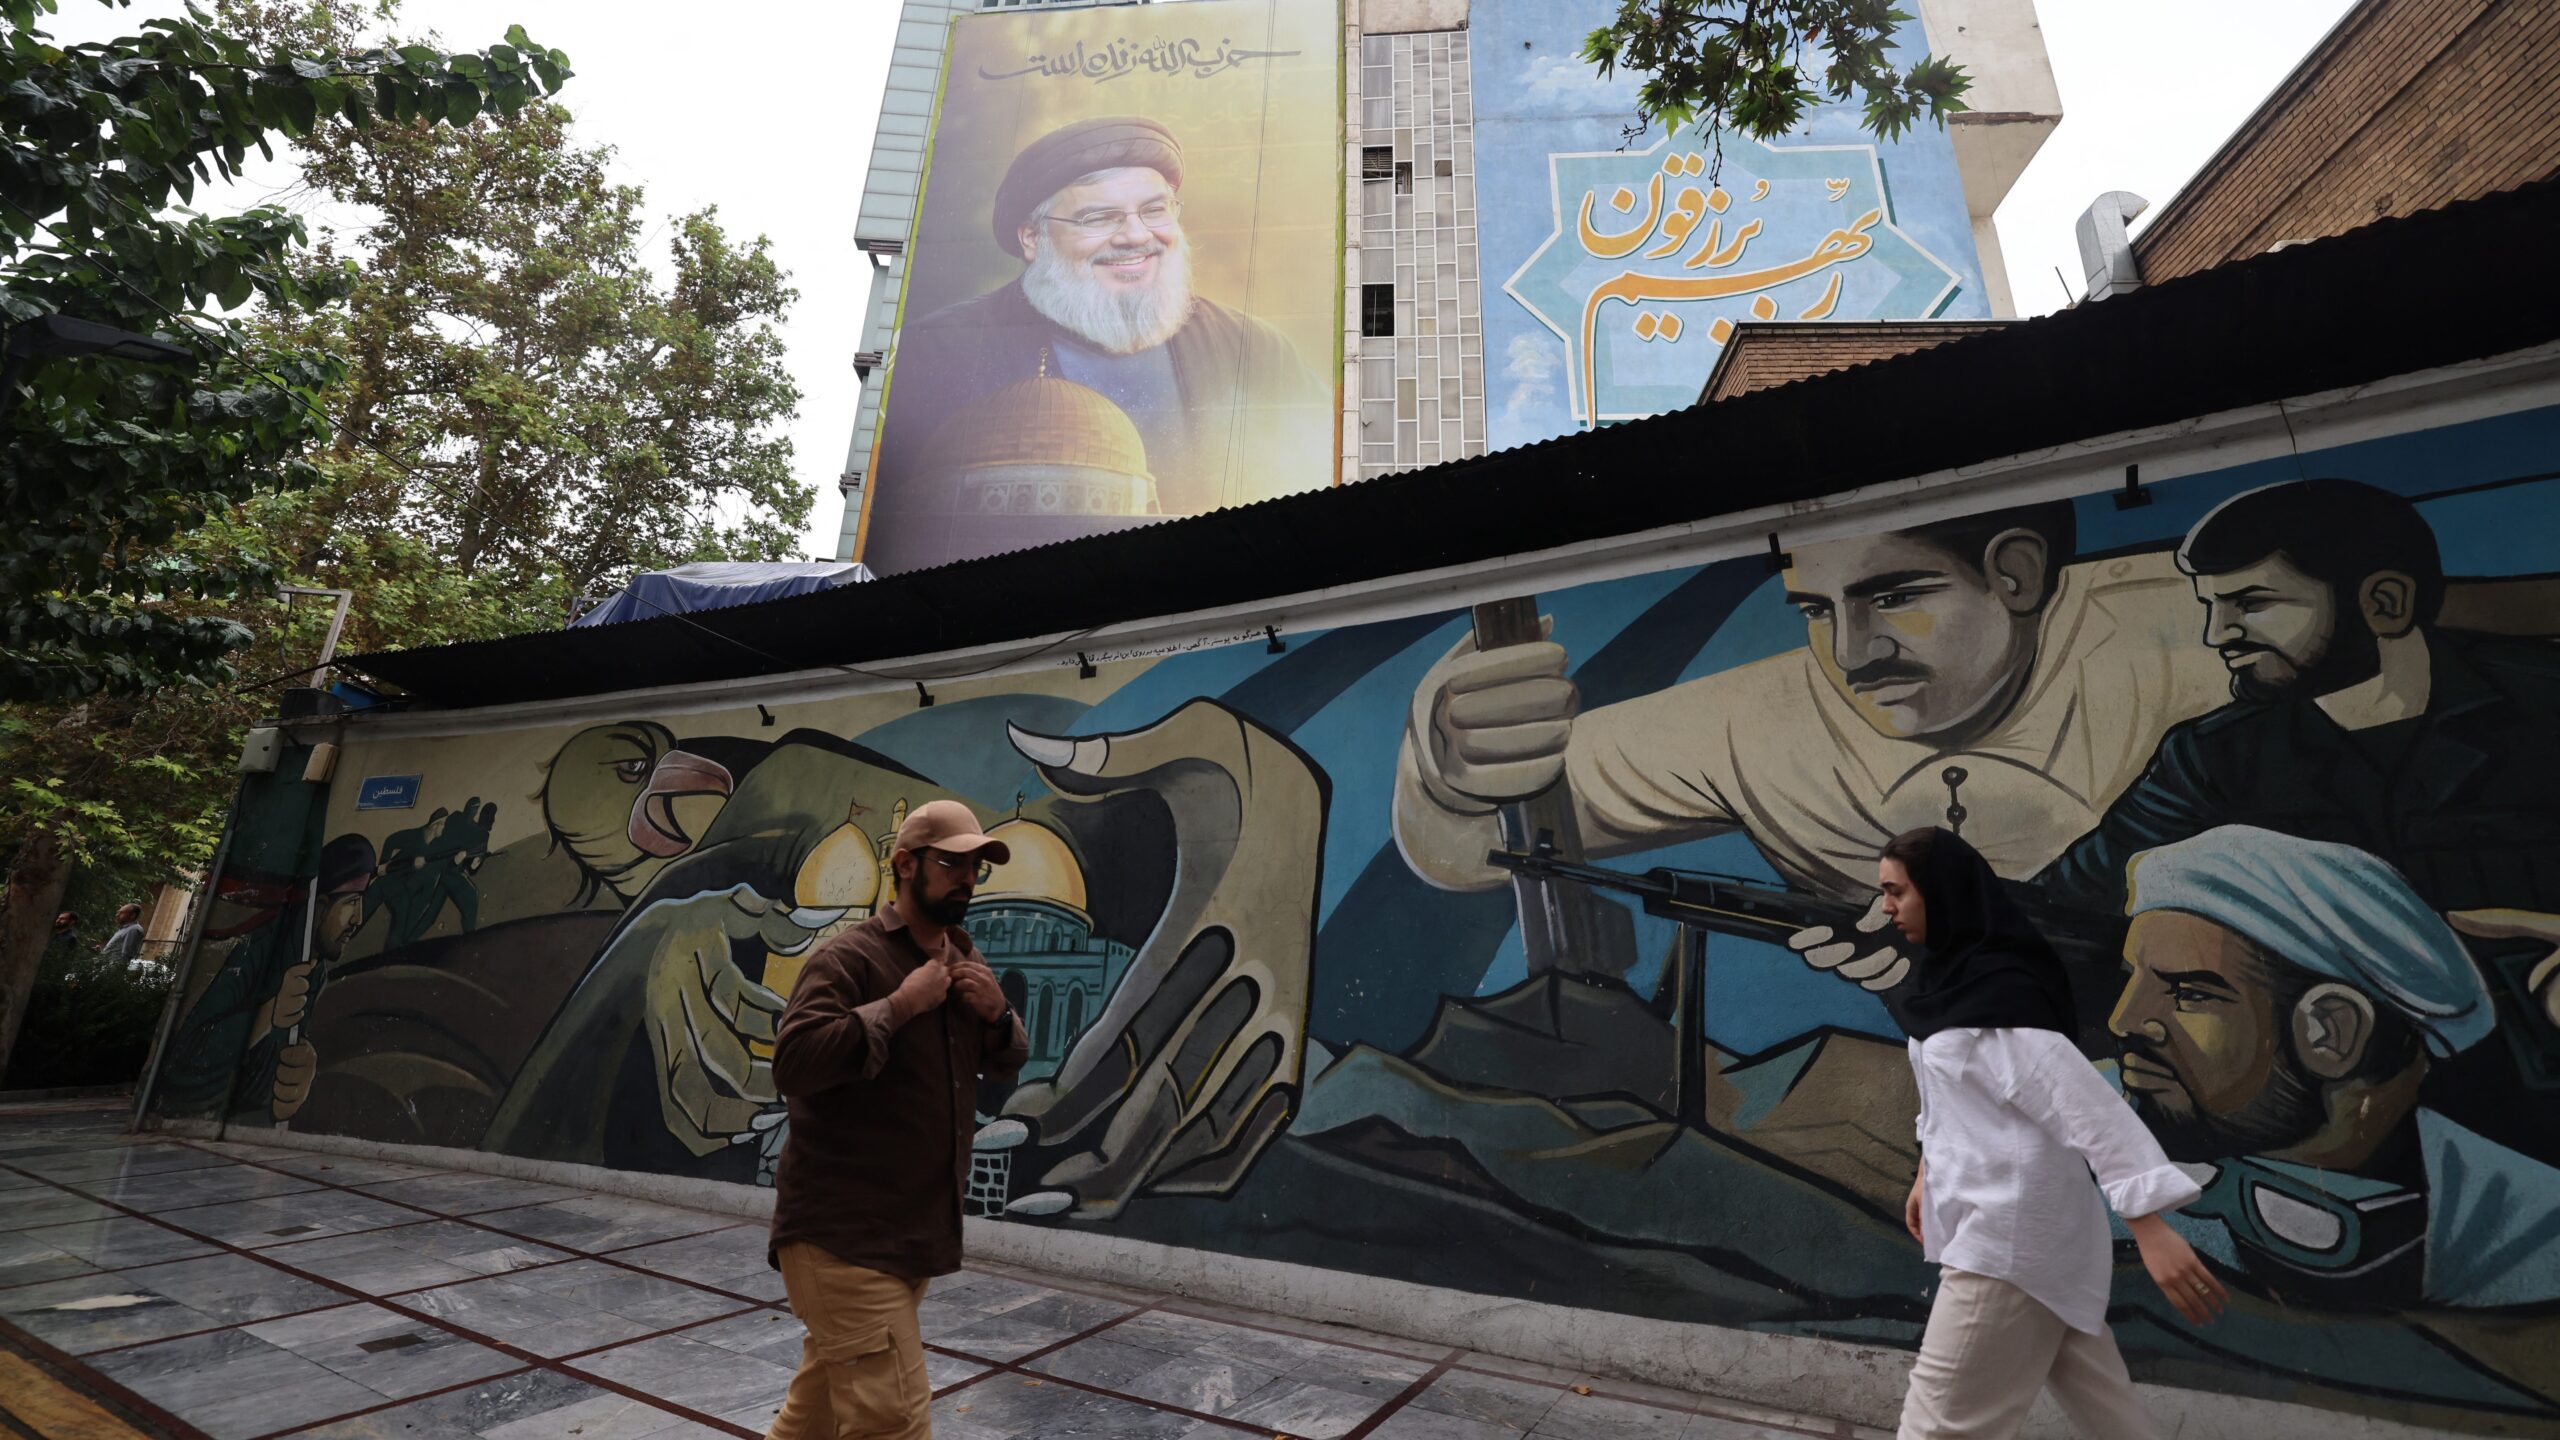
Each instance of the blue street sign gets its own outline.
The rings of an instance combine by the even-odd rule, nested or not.
[[[358,810],[407,809],[415,805],[423,777],[419,775],[399,776],[368,776],[362,780],[355,805]]]

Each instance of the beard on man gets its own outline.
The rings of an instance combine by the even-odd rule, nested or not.
[[[1310,448],[1306,438],[1329,428],[1330,395],[1278,329],[1198,292],[1181,142],[1166,125],[1146,117],[1118,116],[1075,121],[1036,139],[1014,157],[992,201],[987,233],[1021,272],[1001,287],[910,321],[900,332],[866,521],[862,558],[884,573],[1237,504],[1319,482],[1329,445]],[[1273,474],[1303,450],[1314,470],[1304,475]],[[922,235],[920,265],[943,237]]]

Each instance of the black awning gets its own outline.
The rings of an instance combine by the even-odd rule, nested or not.
[[[478,706],[757,676],[961,649],[1270,599],[1690,522],[2531,347],[2560,338],[2560,267],[2549,263],[2549,237],[2560,232],[2560,178],[2290,248],[1921,351],[1706,405],[1337,488],[711,613],[359,656],[338,663],[438,706]]]

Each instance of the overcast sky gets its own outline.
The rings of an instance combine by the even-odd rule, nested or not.
[[[453,49],[487,45],[519,21],[539,43],[567,51],[577,73],[561,97],[575,112],[580,140],[617,149],[616,178],[646,187],[653,257],[662,265],[667,218],[715,203],[733,235],[767,234],[801,298],[783,335],[804,400],[792,429],[798,475],[817,492],[807,542],[812,555],[832,556],[842,509],[835,481],[843,466],[858,392],[851,366],[870,269],[852,245],[853,224],[899,6],[892,0],[737,0],[714,8],[656,0],[406,0],[400,23],[410,33],[434,29]],[[2037,0],[2066,116],[1996,216],[2020,314],[2057,310],[2082,287],[2071,224],[2100,192],[2128,189],[2161,206],[2347,8],[2344,0]],[[181,8],[178,0],[144,0],[114,11],[92,0],[66,0],[46,28],[62,41],[102,39]]]

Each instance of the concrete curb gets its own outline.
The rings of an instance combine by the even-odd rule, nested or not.
[[[965,1248],[972,1258],[1196,1298],[1600,1375],[1614,1375],[1793,1412],[1825,1415],[1890,1430],[1898,1421],[1911,1355],[1890,1347],[1622,1315],[1046,1226],[972,1218],[964,1222]],[[210,1121],[155,1120],[145,1128],[169,1134],[488,1173],[752,1218],[770,1218],[774,1192],[758,1187],[473,1151],[261,1129],[232,1132]],[[2184,1440],[2418,1440],[2446,1432],[2350,1413],[2257,1398],[2145,1384],[2138,1387],[2160,1432]],[[2048,1393],[2040,1397],[2021,1434],[2031,1440],[2068,1440],[2076,1434]]]

